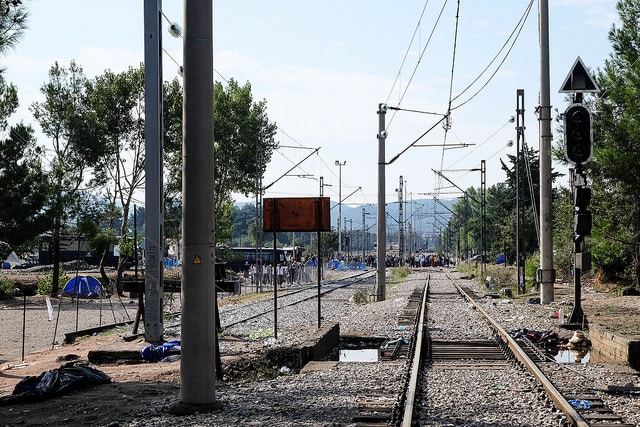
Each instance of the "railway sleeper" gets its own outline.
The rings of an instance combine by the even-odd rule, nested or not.
[[[597,423],[590,423],[590,427],[637,427],[637,425],[636,424],[622,423],[599,423],[595,422]]]
[[[428,344],[428,353],[429,359],[433,361],[448,360],[491,360],[502,361],[506,359],[503,349],[498,345],[496,341],[449,341],[429,340]]]
[[[607,427],[611,426],[620,427],[626,427],[635,425],[623,423],[623,418],[617,414],[599,398],[591,394],[576,394],[574,391],[573,394],[562,393],[566,400],[582,400],[590,402],[590,408],[576,408],[576,410],[585,421],[589,422],[591,427]],[[596,421],[602,421],[599,423]]]
[[[527,355],[534,363],[545,362],[547,359],[545,355],[530,339],[525,337],[522,337],[515,340],[518,345],[524,350]]]

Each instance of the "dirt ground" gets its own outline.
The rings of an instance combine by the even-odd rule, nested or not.
[[[151,407],[154,402],[169,396],[177,396],[179,392],[180,361],[165,363],[155,363],[90,365],[111,376],[111,383],[90,387],[81,391],[71,401],[65,397],[50,399],[34,403],[0,405],[0,425],[107,425],[112,421],[124,422],[138,417]],[[37,376],[46,371],[59,368],[70,359],[79,356],[78,362],[88,362],[87,357],[89,351],[99,349],[138,350],[147,345],[142,338],[127,343],[123,338],[126,333],[92,336],[58,348],[45,350],[27,355],[25,363],[19,360],[5,365],[0,369],[0,397],[11,394],[16,384],[26,376]]]
[[[65,396],[34,403],[0,405],[0,425],[109,425],[116,426],[136,419],[140,420],[158,401],[179,400],[180,361],[166,363],[109,364],[91,365],[111,377],[111,383],[88,388],[70,398]],[[125,337],[130,338],[131,329],[127,328],[111,333],[82,338],[71,344],[65,344],[52,349],[42,350],[26,355],[24,363],[20,359],[3,364],[0,368],[0,398],[11,394],[16,384],[27,376],[37,376],[48,370],[55,369],[75,358],[80,362],[86,362],[90,350],[133,350],[138,351],[147,345],[143,336],[127,341]],[[621,296],[600,292],[584,291],[582,307],[590,323],[597,323],[613,331],[640,338],[640,296]],[[556,301],[560,303],[572,300],[572,287],[566,284],[556,286]],[[13,303],[21,304],[21,300]]]

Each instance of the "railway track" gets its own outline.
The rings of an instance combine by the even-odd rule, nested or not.
[[[317,286],[313,286],[295,290],[278,290],[278,310],[318,298],[318,295],[322,296],[343,288],[360,284],[371,279],[375,276],[375,271],[367,271],[354,274],[344,278],[331,280],[322,282],[319,291]],[[272,299],[251,302],[240,306],[226,307],[221,307],[220,312],[221,324],[223,329],[234,326],[271,313],[275,310]],[[245,313],[248,311],[254,313],[249,316],[236,313]],[[271,293],[265,291],[265,295],[270,295]]]
[[[343,288],[364,283],[375,276],[375,271],[365,271],[356,273],[344,278],[323,281],[319,292],[317,286],[311,286],[306,288],[291,290],[279,289],[278,304],[278,311],[308,301],[318,298],[318,294],[322,296]],[[273,313],[275,309],[271,296],[272,292],[264,292],[265,298],[242,304],[236,304],[220,308],[219,312],[222,329],[229,328]],[[109,330],[114,328],[133,324],[131,320],[127,322],[112,323],[74,331],[65,334],[65,342],[71,342],[80,337]],[[164,329],[175,329],[180,327],[180,311],[165,313],[166,324]],[[245,315],[248,311],[252,315]]]
[[[433,271],[427,283],[424,304],[416,321],[416,341],[422,334],[423,344],[414,346],[405,393],[396,399],[406,408],[402,417],[389,424],[398,426],[429,425],[564,425],[600,427],[630,427],[636,425],[628,423],[595,394],[593,389],[580,389],[571,384],[554,384],[546,374],[559,370],[527,340],[516,341],[474,301],[450,275],[441,271]]]

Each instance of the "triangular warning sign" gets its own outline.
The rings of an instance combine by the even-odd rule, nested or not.
[[[584,65],[580,57],[578,56],[571,70],[565,79],[558,93],[598,93],[600,90],[595,81],[594,81]]]
[[[193,264],[201,264],[202,262],[199,256],[195,256],[193,262]]]

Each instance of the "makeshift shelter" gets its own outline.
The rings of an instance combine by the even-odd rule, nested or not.
[[[20,259],[14,251],[12,251],[8,256],[4,262],[2,264],[2,268],[7,269],[11,269],[24,263],[24,260]]]
[[[95,278],[91,276],[77,276],[68,281],[63,290],[63,295],[91,298],[104,297],[104,291],[100,282]]]

